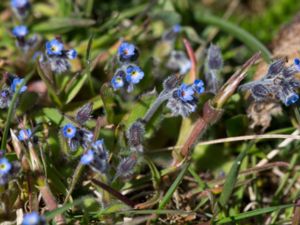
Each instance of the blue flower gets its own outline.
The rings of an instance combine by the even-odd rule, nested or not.
[[[177,91],[178,96],[181,100],[185,102],[190,101],[192,101],[194,99],[193,94],[194,96],[194,91],[192,86],[188,86],[185,84],[181,84],[181,85]]]
[[[136,52],[135,54],[135,47],[134,45],[127,42],[122,42],[118,49],[118,55],[122,58],[126,59],[130,59],[131,57],[135,56]]]
[[[75,59],[77,56],[77,51],[74,49],[69,49],[71,50],[67,50],[66,53],[67,57],[71,60]]]
[[[91,163],[94,159],[94,151],[90,149],[91,150],[89,150],[84,154],[82,156],[80,160],[80,163],[84,165],[87,165]]]
[[[52,40],[47,42],[46,45],[46,50],[47,54],[51,56],[56,55],[62,55],[64,48],[63,43],[62,43],[56,39],[54,39]]]
[[[14,93],[19,87],[20,89],[19,92],[22,93],[26,91],[27,90],[27,86],[24,85],[20,88],[20,86],[24,79],[16,78],[14,78],[12,83],[11,85],[11,89]]]
[[[293,93],[289,95],[285,100],[285,104],[286,106],[290,106],[292,104],[296,103],[299,99],[299,95],[295,93]]]
[[[12,31],[13,35],[18,38],[20,38],[25,37],[28,33],[28,28],[26,26],[22,25],[14,27],[14,29]]]
[[[111,84],[114,90],[117,90],[123,87],[124,85],[124,80],[125,72],[122,70],[118,70],[114,76],[113,77],[111,81]]]
[[[46,224],[45,218],[39,215],[37,212],[33,211],[33,212],[26,214],[25,215],[23,218],[22,225],[41,225]]]
[[[99,139],[101,140],[98,140],[91,145],[95,148],[99,148],[98,147],[102,148],[104,143],[103,139]]]
[[[29,3],[29,1],[27,0],[11,0],[11,6],[15,8],[21,8],[26,7]]]
[[[144,77],[144,73],[141,69],[140,67],[133,65],[129,65],[126,70],[126,80],[130,83],[136,84],[140,82],[140,80]]]
[[[70,124],[67,124],[63,127],[62,132],[64,137],[71,139],[71,138],[75,137],[76,133],[76,129],[77,131],[76,127],[69,123]]]
[[[174,25],[172,28],[173,32],[178,33],[181,31],[181,26],[178,24]]]
[[[299,58],[295,58],[294,60],[294,64],[299,72],[300,72],[300,59]]]
[[[4,158],[0,158],[0,176],[2,176],[8,174],[12,167],[11,163],[9,162],[7,158],[3,157]]]
[[[203,93],[205,90],[204,86],[204,82],[202,80],[198,79],[197,78],[194,82],[193,87],[195,91],[199,94]]]
[[[18,137],[19,141],[23,141],[27,140],[31,137],[32,133],[31,129],[21,129],[19,132],[19,133]]]

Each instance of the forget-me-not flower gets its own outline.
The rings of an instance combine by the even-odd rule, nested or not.
[[[0,159],[0,176],[3,176],[8,174],[12,167],[11,163],[9,162],[7,158],[3,157],[1,158]]]
[[[16,78],[14,78],[12,83],[11,85],[11,89],[14,93],[18,88],[20,88],[19,92],[22,93],[26,91],[27,90],[27,86],[25,85],[24,84],[21,88],[21,85],[24,79]]]
[[[58,40],[57,39],[53,39],[53,40],[46,42],[46,50],[47,54],[51,56],[54,55],[62,55],[63,53],[64,47],[63,43],[62,43]]]
[[[189,86],[185,84],[181,84],[181,85],[177,91],[178,96],[181,100],[185,102],[190,101],[191,101],[195,98],[193,96],[195,92],[194,91],[192,87],[193,86]]]
[[[64,137],[71,139],[72,138],[76,135],[76,129],[77,131],[76,127],[69,123],[70,124],[67,124],[63,127],[62,132]]]
[[[135,84],[139,83],[142,78],[143,80],[144,74],[144,73],[141,69],[141,68],[135,65],[129,65],[126,69],[126,78],[127,82],[134,84]]]
[[[33,212],[25,214],[25,216],[23,218],[22,225],[42,225],[46,224],[46,221],[44,217],[39,215],[37,212],[33,211]]]
[[[14,27],[13,31],[12,29],[12,34],[17,38],[21,38],[25,37],[28,33],[29,32],[27,27],[23,25],[18,26]]]
[[[130,59],[135,56],[136,52],[135,54],[136,49],[134,45],[130,43],[126,42],[122,42],[118,49],[118,54],[119,58],[127,60],[128,59]]]
[[[21,129],[19,132],[18,137],[19,141],[23,141],[27,140],[31,137],[32,133],[31,129]]]

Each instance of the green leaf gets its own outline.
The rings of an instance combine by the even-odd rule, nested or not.
[[[85,27],[89,27],[97,23],[93,20],[89,19],[69,18],[56,18],[54,17],[49,19],[49,20],[45,22],[39,23],[36,25],[32,27],[33,31],[41,33],[50,33],[65,32],[71,30],[75,28]]]
[[[72,208],[73,207],[80,205],[86,200],[92,200],[93,198],[89,196],[85,196],[70,203],[68,203],[59,208],[56,209],[45,213],[45,217],[47,220],[51,220],[52,219],[58,215],[59,215]]]
[[[268,207],[251,211],[245,212],[227,217],[224,218],[216,221],[216,224],[223,224],[230,223],[245,219],[253,217],[257,217],[257,216],[266,214],[267,213],[271,213],[271,212],[280,210],[293,207],[295,205],[293,204],[285,204],[287,205],[282,205],[278,206]]]
[[[125,124],[126,127],[128,127],[134,122],[138,119],[143,117],[146,113],[150,107],[157,97],[157,94],[151,94],[149,95],[145,95],[141,97],[133,107],[134,111],[133,109],[130,114],[129,113],[128,118],[123,120]]]
[[[224,184],[222,192],[220,197],[219,200],[220,205],[223,207],[227,206],[228,201],[235,187],[235,186],[239,172],[242,161],[247,154],[249,150],[253,143],[252,141],[251,144],[246,145],[244,149],[239,155],[234,162],[231,168]]]
[[[53,108],[43,108],[42,111],[45,116],[50,120],[57,125],[59,125],[72,122],[72,121],[62,115],[57,109]]]
[[[66,92],[67,93],[65,103],[66,101],[66,104],[72,101],[76,96],[79,92],[83,86],[88,77],[88,73],[86,73],[79,78],[81,79],[77,79],[72,85],[72,86],[67,89]]]
[[[63,105],[62,104],[58,96],[57,95],[56,91],[52,84],[51,79],[53,79],[53,75],[49,68],[45,65],[37,61],[37,70],[39,75],[45,83],[47,87],[49,94],[53,99],[53,100],[59,107]]]

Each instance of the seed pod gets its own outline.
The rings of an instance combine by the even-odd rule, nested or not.
[[[86,104],[78,110],[77,114],[76,115],[76,119],[80,124],[84,124],[86,122],[91,118],[91,114],[93,107],[93,103],[88,103]]]
[[[218,70],[220,70],[223,66],[223,61],[221,52],[220,48],[216,45],[211,44],[208,50],[208,54],[206,59],[207,65],[209,69]]]
[[[144,125],[142,122],[138,121],[137,121],[131,125],[131,126],[127,131],[127,137],[129,146],[134,150],[135,150],[138,152],[143,152],[143,145],[142,147],[143,138],[145,130]]]
[[[126,158],[122,159],[117,168],[117,171],[115,177],[121,177],[122,179],[126,179],[130,178],[133,174],[135,165],[136,165],[137,161],[137,159],[135,155],[132,155]]]
[[[269,66],[268,73],[268,75],[274,75],[278,74],[284,69],[285,61],[284,59],[280,59],[275,61]]]
[[[270,94],[269,90],[263,85],[262,84],[258,84],[254,86],[253,86],[251,90],[252,96],[253,96],[255,100],[262,100],[268,97]]]
[[[167,90],[172,90],[178,86],[180,81],[180,78],[176,75],[172,75],[168,76],[164,81],[163,84],[164,90],[169,91]]]

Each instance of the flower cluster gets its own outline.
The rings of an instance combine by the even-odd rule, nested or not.
[[[7,73],[5,74],[6,78],[7,84],[4,84],[1,91],[0,92],[0,107],[1,109],[8,108],[12,99],[14,93],[18,90],[19,90],[19,93],[22,93],[26,91],[27,90],[27,86],[25,85],[20,86],[24,80],[15,75]]]
[[[37,212],[34,211],[30,213],[24,215],[22,223],[22,225],[46,225],[46,219],[42,216],[37,213]]]
[[[65,50],[64,47],[63,43],[59,40],[57,39],[53,39],[53,40],[46,42],[45,49],[46,47],[46,60],[43,56],[41,59],[42,62],[46,61],[50,66],[52,72],[59,74],[69,71],[71,66],[69,60],[74,60],[77,56],[77,51],[74,49]]]
[[[28,14],[28,12],[30,8],[30,2],[27,0],[11,0],[11,6],[13,10],[13,11],[19,19],[23,20]]]
[[[211,44],[208,49],[207,58],[206,56],[204,71],[207,91],[216,94],[220,86],[221,86],[222,80],[219,76],[219,74],[223,67],[223,60],[220,48],[216,45]]]
[[[274,62],[270,65],[267,73],[261,80],[255,81],[250,82],[240,86],[240,91],[250,90],[250,92],[255,101],[262,102],[270,101],[271,100],[275,101],[279,100],[287,106],[293,104],[299,100],[299,96],[295,90],[300,87],[300,81],[296,79],[294,75],[299,72],[299,64],[296,59],[293,65],[289,66],[285,66],[285,62],[282,58]]]
[[[69,123],[62,128],[62,132],[63,136],[67,139],[68,143],[69,146],[72,151],[75,151],[76,150],[81,146],[85,149],[89,147],[93,141],[93,137],[94,137],[93,133],[88,130],[84,128],[75,127],[73,124]]]
[[[120,62],[120,68],[117,69],[111,81],[111,84],[114,90],[117,90],[122,88],[126,88],[129,93],[133,90],[134,85],[138,84],[143,78],[144,77],[144,73],[141,68],[134,63],[137,60],[138,56],[138,52],[136,47],[132,44],[126,42],[122,42],[118,49],[118,53],[117,53],[119,64]]]
[[[80,160],[81,164],[85,165],[89,165],[94,171],[100,171],[101,173],[105,173],[108,167],[108,152],[104,144],[104,142],[101,138],[101,140],[97,140],[97,141],[91,144],[91,149],[87,150],[82,156]]]
[[[26,38],[29,32],[27,27],[24,25],[20,25],[15,27],[14,27],[12,31],[13,36],[16,38],[16,43],[17,47],[21,49],[22,51],[26,53],[27,52],[34,49],[36,45],[37,41],[37,36],[35,35],[29,38]]]
[[[195,111],[197,104],[197,95],[202,94],[205,90],[203,81],[196,79],[193,84],[187,85],[183,83],[177,88],[176,88],[172,91],[172,95],[169,99],[167,105],[167,107],[171,110],[173,115],[176,116],[180,115],[184,117],[187,117],[190,113]]]

